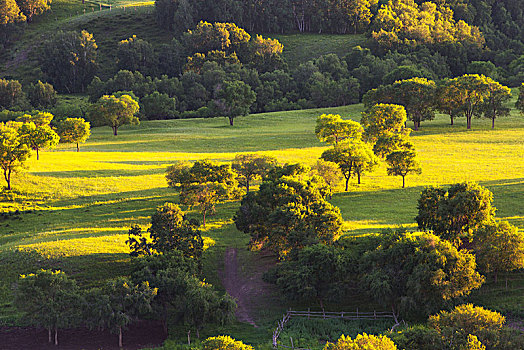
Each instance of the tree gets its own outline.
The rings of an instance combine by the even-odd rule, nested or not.
[[[175,250],[179,251],[186,257],[199,260],[202,255],[204,246],[200,231],[197,229],[198,223],[193,220],[188,219],[178,205],[171,203],[167,203],[157,208],[151,219],[151,225],[148,230],[150,241],[143,237],[140,226],[134,226],[129,232],[129,239],[127,242],[130,246],[131,256],[148,255],[152,255],[155,253],[167,253]]]
[[[337,164],[345,179],[345,191],[348,191],[349,179],[356,174],[359,185],[361,182],[361,177],[365,172],[372,171],[378,164],[378,159],[374,154],[369,144],[360,141],[355,142],[344,142],[334,147],[323,152],[320,158],[326,161],[335,163]]]
[[[312,166],[312,170],[313,174],[317,175],[323,178],[327,185],[331,188],[332,192],[343,177],[341,172],[337,164],[332,162],[326,161],[322,159],[318,159],[316,163]]]
[[[62,271],[41,270],[35,274],[21,275],[18,281],[16,290],[14,303],[18,310],[22,311],[31,324],[38,327],[45,327],[48,331],[48,339],[49,343],[53,342],[52,332],[54,331],[54,344],[58,346],[58,329],[63,328],[68,328],[80,324],[81,297],[77,286],[74,280],[69,279]]]
[[[494,222],[487,224],[475,232],[474,240],[476,241],[475,248],[477,260],[481,270],[489,273],[493,272],[495,277],[496,283],[499,272],[507,272],[519,269],[524,268],[524,234],[519,232],[518,228],[505,221]],[[507,287],[507,278],[506,280],[506,289]]]
[[[130,283],[129,279],[121,277],[113,281],[108,282],[104,288],[100,289],[93,289],[88,293],[85,314],[86,312],[87,323],[90,328],[107,329],[112,333],[118,334],[119,338],[118,344],[120,348],[123,346],[123,330],[135,319],[141,315],[151,312],[151,303],[157,293],[157,289],[151,289],[147,281],[134,286]]]
[[[223,87],[221,87],[217,94],[217,98],[215,103],[220,111],[224,116],[228,117],[230,125],[233,126],[233,121],[235,117],[248,115],[252,104],[256,101],[256,94],[252,91],[250,86],[241,81],[226,81]]]
[[[60,137],[60,142],[76,143],[77,152],[79,152],[79,143],[85,143],[89,137],[91,133],[90,128],[90,123],[85,121],[83,118],[67,118],[58,123],[57,128],[57,132]]]
[[[330,194],[329,188],[320,177],[311,177],[307,176],[308,169],[298,164],[277,167],[270,172],[261,185],[258,192],[249,192],[242,200],[241,205],[234,218],[236,226],[240,231],[251,234],[251,247],[268,247],[283,257],[291,251],[318,243],[331,244],[341,231],[342,218],[339,210],[324,199]]]
[[[36,84],[32,84],[29,88],[27,94],[31,104],[35,108],[40,109],[44,109],[54,107],[57,101],[57,94],[52,85],[48,83],[43,83],[39,80]]]
[[[471,75],[464,75],[450,80],[446,86],[447,92],[444,92],[448,99],[449,110],[455,113],[459,113],[465,116],[467,121],[467,129],[471,129],[471,122],[472,118],[490,96],[490,85],[497,83],[491,79],[491,78],[475,74]]]
[[[174,118],[177,114],[176,107],[177,101],[175,97],[171,98],[166,94],[155,91],[150,94],[143,97],[140,101],[142,108],[142,113],[149,119],[169,119]]]
[[[491,347],[495,345],[495,339],[497,335],[503,328],[506,318],[497,312],[485,309],[479,306],[475,306],[471,304],[463,304],[455,307],[452,311],[440,311],[438,314],[430,316],[428,323],[430,327],[436,329],[443,338],[445,345],[452,346],[453,349],[460,349],[460,346],[468,343],[468,337],[472,335],[476,336],[482,343]]]
[[[341,252],[334,247],[327,246],[322,244],[317,244],[299,250],[292,258],[279,263],[275,269],[268,274],[264,276],[266,280],[277,285],[285,296],[290,300],[295,301],[308,301],[313,299],[319,302],[322,309],[324,308],[324,302],[340,300],[345,288],[346,268],[345,261],[341,256]]]
[[[21,11],[18,5],[15,0],[5,0],[0,3],[0,25],[5,26],[5,25],[23,21],[27,20],[25,16]]]
[[[468,295],[472,290],[480,287],[484,280],[476,270],[475,256],[464,251],[459,251],[449,242],[431,234],[416,235],[405,232],[393,232],[384,235],[381,243],[376,249],[366,252],[361,259],[361,272],[360,285],[367,294],[375,300],[387,306],[391,307],[395,316],[401,311],[405,314],[414,313],[418,315],[422,313],[430,313],[440,309],[445,304],[456,298]]]
[[[5,109],[22,109],[26,104],[26,95],[22,89],[22,86],[18,80],[12,80],[0,79],[0,110]]]
[[[405,188],[405,178],[409,173],[420,174],[422,170],[419,163],[416,159],[416,154],[413,148],[412,150],[403,150],[395,151],[387,155],[386,162],[388,165],[387,171],[388,175],[398,176],[402,176],[403,182],[402,188]]]
[[[231,168],[230,164],[219,165],[206,160],[201,161],[196,161],[191,167],[183,164],[177,164],[168,168],[166,176],[168,182],[168,186],[176,189],[180,189],[180,199],[181,203],[191,206],[198,206],[203,217],[204,227],[206,220],[206,215],[210,212],[214,212],[216,204],[221,201],[238,198],[239,193],[238,188],[238,183],[236,179],[236,175]]]
[[[522,114],[524,114],[524,84],[523,82],[519,89],[519,95],[517,100],[515,106],[521,113]]]
[[[178,315],[183,312],[185,305],[184,301],[189,287],[197,284],[190,283],[196,276],[199,269],[198,265],[194,259],[183,255],[181,251],[175,249],[159,255],[147,255],[133,260],[134,264],[132,279],[133,283],[138,285],[147,281],[151,288],[157,288],[157,294],[153,301],[153,312],[156,314],[161,314],[165,333],[168,334],[168,326],[169,306],[173,307]]]
[[[0,166],[3,170],[4,178],[7,184],[7,190],[11,190],[11,177],[12,173],[22,166],[26,160],[30,157],[30,149],[24,141],[20,132],[21,123],[11,122],[0,123]]]
[[[363,130],[362,126],[359,123],[352,120],[343,120],[340,115],[324,114],[317,118],[315,130],[318,139],[322,142],[326,142],[329,144],[336,145],[340,142],[347,139],[360,140],[362,136]]]
[[[436,235],[460,245],[469,241],[473,233],[476,229],[493,220],[494,215],[496,208],[492,207],[493,194],[487,189],[475,183],[469,182],[453,184],[447,191],[439,188],[427,188],[423,190],[418,201],[418,214],[416,220],[420,229],[433,231]]]
[[[493,81],[488,84],[489,95],[481,106],[477,112],[477,115],[481,115],[492,120],[492,130],[495,126],[495,120],[497,117],[506,116],[510,114],[510,108],[506,107],[505,104],[511,97],[511,91],[508,87],[504,86],[497,82]]]
[[[273,157],[254,154],[237,154],[232,163],[232,168],[237,172],[239,185],[246,187],[246,193],[248,193],[250,189],[250,183],[255,180],[263,177],[267,174],[269,170],[277,164],[277,160]]]
[[[349,336],[341,335],[341,336],[336,343],[329,343],[329,342],[325,345],[324,350],[365,350],[369,349],[392,350],[396,350],[397,346],[387,336],[381,335],[377,336],[364,333],[362,334],[358,334],[355,339],[351,339]]]
[[[27,18],[30,23],[35,15],[39,15],[50,9],[51,0],[17,0],[18,5],[23,12]]]
[[[92,80],[96,72],[97,46],[92,34],[85,31],[78,32],[72,31],[67,32],[59,31],[47,39],[42,42],[39,57],[40,66],[51,82],[58,90],[69,93],[78,92],[83,92],[87,86]]]
[[[229,336],[218,336],[212,337],[206,339],[202,344],[204,350],[255,350],[252,346],[244,344],[242,341],[238,341],[234,339]]]
[[[127,124],[139,124],[139,120],[136,116],[139,110],[139,104],[130,96],[125,94],[119,97],[104,95],[90,108],[89,115],[92,120],[97,120],[104,125],[112,126],[114,136],[117,136],[117,131],[120,126]]]
[[[123,40],[118,43],[117,55],[118,69],[120,70],[139,71],[143,73],[147,73],[151,72],[152,68],[156,66],[156,56],[152,46],[150,43],[142,39],[139,39],[134,35],[128,39]]]
[[[16,119],[18,122],[27,123],[33,123],[37,126],[49,126],[54,117],[52,113],[36,111],[29,114],[26,114],[28,113],[22,115]]]
[[[406,109],[403,106],[391,104],[376,104],[366,111],[362,113],[361,123],[364,128],[364,138],[369,142],[375,143],[380,137],[388,136],[392,134],[406,134],[404,126],[407,119]]]
[[[37,126],[31,122],[29,123],[23,123],[20,129],[20,133],[23,141],[25,143],[32,149],[36,150],[37,160],[39,160],[39,150],[49,148],[54,148],[59,142],[60,138],[58,134],[48,125]]]

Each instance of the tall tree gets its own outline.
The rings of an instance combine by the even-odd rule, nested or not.
[[[156,56],[152,46],[150,43],[142,39],[138,39],[135,34],[133,36],[118,43],[117,56],[118,67],[120,70],[139,71],[145,74],[148,73],[152,73],[152,68],[156,66]]]
[[[29,114],[26,114],[28,113],[22,115],[16,119],[18,122],[27,123],[33,123],[37,126],[49,126],[54,117],[54,115],[50,113],[46,112],[36,111]]]
[[[362,258],[360,266],[362,275],[360,282],[361,288],[375,300],[391,308],[396,316],[400,313],[421,315],[431,313],[441,309],[445,303],[457,298],[468,295],[472,290],[480,287],[485,279],[475,270],[476,266],[475,258],[472,254],[458,250],[449,242],[431,234],[416,235],[404,232],[393,232],[383,236],[381,244],[374,250],[366,252]]]
[[[15,109],[19,110],[24,108],[26,105],[26,95],[22,89],[22,86],[20,82],[16,80],[12,80],[0,79],[0,110],[5,109]]]
[[[350,178],[356,175],[358,183],[359,185],[361,182],[361,177],[365,172],[372,171],[378,164],[378,159],[374,154],[370,145],[361,141],[355,142],[344,142],[339,144],[333,148],[327,150],[322,153],[321,158],[326,161],[335,163],[337,164],[345,179],[345,191],[348,191],[348,187]]]
[[[344,140],[351,139],[357,141],[362,138],[363,128],[359,123],[352,120],[343,120],[340,115],[324,114],[317,118],[315,129],[315,133],[321,142],[326,142],[329,144],[335,145]]]
[[[128,124],[139,124],[139,120],[136,116],[139,110],[139,104],[130,96],[125,94],[119,97],[104,95],[96,103],[92,105],[89,114],[91,119],[99,122],[103,125],[107,125],[112,128],[114,136],[117,136],[117,131],[120,126]]]
[[[32,106],[35,108],[40,109],[50,108],[55,106],[57,101],[57,94],[52,85],[48,83],[43,83],[39,80],[36,84],[31,85],[28,90],[28,97]]]
[[[406,109],[402,106],[393,104],[376,104],[366,111],[362,113],[361,123],[364,128],[364,137],[366,141],[375,143],[381,137],[388,136],[392,134],[402,134],[406,133],[404,125],[407,119]]]
[[[7,190],[11,190],[11,177],[12,173],[22,166],[25,161],[30,157],[30,149],[24,141],[20,132],[21,123],[13,122],[9,122],[5,123],[0,123],[0,166],[3,171],[4,177],[7,184]]]
[[[39,150],[49,148],[54,148],[58,143],[60,139],[59,135],[48,125],[44,125],[38,126],[31,122],[32,123],[24,123],[20,129],[20,133],[24,143],[25,143],[31,148],[35,150],[37,155],[37,160],[39,160]]]
[[[515,106],[521,113],[522,114],[524,114],[524,83],[522,83],[519,89],[519,95],[517,100]]]
[[[67,32],[59,31],[42,42],[38,59],[43,71],[47,76],[52,84],[60,91],[70,93],[79,92],[83,92],[87,86],[92,80],[96,72],[97,46],[92,34],[85,31],[78,32],[72,31]]]
[[[79,152],[79,143],[85,143],[89,137],[91,133],[90,128],[90,123],[85,121],[83,118],[67,118],[58,123],[57,128],[57,132],[60,137],[60,142],[76,143],[77,152]]]
[[[420,174],[422,170],[419,163],[416,159],[416,154],[414,148],[409,150],[399,150],[388,154],[386,158],[386,163],[388,164],[387,171],[388,175],[398,176],[402,176],[403,184],[402,188],[405,188],[405,178],[409,173]]]
[[[448,101],[450,111],[458,112],[466,117],[467,125],[467,129],[471,129],[471,125],[472,117],[478,112],[482,105],[490,96],[490,91],[489,86],[495,83],[492,79],[484,76],[474,74],[472,75],[465,75],[452,79],[446,87],[449,91],[445,94],[449,97],[449,103]]]
[[[251,247],[268,247],[283,257],[291,251],[321,242],[325,244],[331,244],[336,236],[340,233],[342,222],[340,210],[329,203],[324,198],[330,194],[329,188],[320,177],[307,177],[308,168],[295,164],[282,167],[277,167],[267,176],[257,192],[249,192],[242,200],[241,205],[234,217],[236,226],[240,231],[251,234]]]
[[[139,285],[132,285],[128,278],[121,278],[108,282],[104,288],[91,290],[87,296],[87,307],[85,311],[88,327],[95,329],[107,329],[112,333],[118,334],[118,347],[123,348],[123,331],[130,323],[141,315],[149,313],[152,309],[151,304],[157,293],[157,288],[151,288],[147,282],[144,282]]]
[[[493,81],[488,84],[488,88],[489,94],[477,112],[477,115],[481,115],[492,120],[492,130],[495,126],[495,120],[497,117],[506,116],[510,114],[510,108],[505,106],[505,104],[511,97],[511,89],[497,82]]]
[[[256,100],[256,93],[250,89],[252,88],[242,81],[232,81],[228,82],[225,82],[223,87],[220,88],[217,94],[217,99],[215,99],[215,103],[219,111],[228,118],[231,126],[233,126],[233,122],[235,117],[248,115],[250,111],[250,108]]]
[[[24,315],[32,325],[39,327],[45,327],[48,331],[48,341],[58,346],[58,329],[63,328],[68,328],[80,324],[81,314],[81,297],[77,286],[74,280],[69,279],[66,274],[60,271],[41,270],[35,274],[21,275],[17,285],[14,304]],[[51,333],[54,332],[54,340]]]
[[[232,163],[232,167],[237,173],[239,175],[237,179],[240,185],[246,187],[246,193],[248,193],[250,189],[250,185],[254,180],[262,178],[267,174],[269,170],[277,164],[276,158],[269,156],[254,154],[237,154]]]
[[[467,182],[451,185],[447,191],[439,188],[427,188],[422,191],[418,203],[418,214],[416,220],[420,229],[433,231],[436,235],[460,245],[469,241],[473,233],[476,229],[493,220],[494,215],[496,208],[492,206],[493,194],[487,189],[475,183]]]
[[[496,283],[499,272],[507,272],[519,269],[524,268],[524,233],[519,232],[518,228],[505,221],[498,221],[500,222],[490,223],[476,231],[474,239],[476,248],[475,249],[478,262],[482,272],[494,273]]]

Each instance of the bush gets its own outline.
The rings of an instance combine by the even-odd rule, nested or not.
[[[388,337],[381,335],[377,336],[373,335],[368,335],[365,333],[357,335],[355,339],[342,335],[336,343],[330,343],[328,342],[324,348],[324,350],[396,350],[397,346]]]
[[[426,350],[443,349],[443,343],[440,334],[436,330],[423,325],[417,325],[398,332],[391,335],[391,338],[399,348],[403,349],[418,350]]]
[[[216,337],[211,337],[207,339],[203,342],[202,350],[255,350],[252,346],[244,344],[240,341],[237,341],[229,336],[218,336]]]

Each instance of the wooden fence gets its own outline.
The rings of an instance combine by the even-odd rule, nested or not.
[[[344,312],[310,311],[310,308],[306,311],[298,311],[288,310],[283,316],[282,320],[278,321],[277,327],[273,333],[273,347],[278,350],[279,347],[297,350],[310,350],[294,347],[292,338],[290,339],[291,343],[291,346],[287,346],[278,344],[278,339],[286,324],[292,317],[301,317],[309,319],[313,318],[330,319],[360,320],[369,320],[390,319],[395,322],[394,329],[398,324],[397,317],[391,312],[379,312],[375,311],[371,312],[359,312],[358,309],[354,312]]]

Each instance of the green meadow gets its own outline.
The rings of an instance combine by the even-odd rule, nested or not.
[[[76,153],[75,145],[61,144],[57,149],[41,152],[40,161],[33,157],[28,161],[26,169],[13,178],[13,192],[3,194],[0,205],[5,213],[0,220],[0,324],[18,324],[17,315],[11,304],[11,286],[20,274],[33,272],[39,268],[61,269],[73,276],[85,287],[101,285],[105,280],[129,273],[129,251],[125,243],[128,229],[135,223],[146,227],[155,208],[167,201],[177,202],[177,194],[166,186],[165,169],[176,161],[193,161],[202,158],[227,163],[239,152],[256,152],[273,155],[282,163],[301,162],[312,165],[327,146],[316,139],[314,129],[316,118],[323,113],[338,113],[347,118],[359,120],[362,105],[353,105],[344,107],[258,114],[236,119],[232,128],[224,118],[159,121],[146,121],[137,126],[123,126],[115,138],[109,127],[93,128],[91,138]],[[475,119],[472,130],[466,131],[465,121],[460,119],[451,127],[446,116],[440,115],[433,121],[423,123],[421,130],[412,134],[424,172],[418,176],[408,176],[405,189],[401,188],[401,178],[388,176],[382,164],[375,172],[363,176],[361,186],[352,178],[349,192],[339,188],[331,201],[341,209],[344,218],[346,236],[379,233],[383,229],[402,225],[415,230],[416,201],[421,190],[428,185],[444,185],[464,181],[476,181],[493,192],[497,215],[524,230],[524,118],[513,111],[511,116],[497,121],[495,130],[490,129],[490,120]],[[257,253],[246,250],[249,237],[236,230],[232,220],[239,202],[222,203],[203,232],[207,249],[204,255],[205,280],[221,288],[220,277],[225,247],[237,247],[243,274],[250,275],[260,261]],[[517,316],[524,308],[524,272],[508,274],[509,290],[505,290],[504,277],[496,285],[491,280],[471,296],[471,301]],[[268,342],[275,322],[289,305],[273,293],[257,305],[256,318],[262,326],[254,331],[250,325],[238,324],[228,328],[230,334],[254,342]],[[344,308],[353,309],[367,303],[357,294]]]

